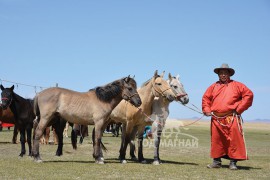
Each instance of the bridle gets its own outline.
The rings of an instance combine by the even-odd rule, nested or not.
[[[165,92],[170,89],[172,88],[169,87],[166,89],[162,91],[157,90],[153,82],[152,81],[152,85],[155,91],[156,92],[160,94],[164,97],[166,97],[164,93]]]
[[[130,96],[126,95],[128,94],[124,94],[122,95],[127,97],[127,99],[125,99],[126,101],[131,102],[131,98],[136,95],[138,95],[138,93],[135,93]]]
[[[11,104],[13,99],[12,100],[12,96],[7,106],[3,106],[2,102],[1,105],[1,106],[3,109],[7,109]],[[10,99],[6,97],[2,97],[1,100],[3,103],[3,100],[8,100]]]

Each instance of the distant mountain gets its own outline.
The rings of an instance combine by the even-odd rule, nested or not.
[[[270,119],[256,119],[254,120],[248,120],[246,121],[253,122],[261,122],[270,123]]]
[[[244,119],[244,121],[249,122],[259,122],[266,123],[270,123],[270,119],[262,119],[258,118],[254,120],[250,120]],[[167,119],[182,120],[197,120],[201,118],[202,117],[193,116],[195,117],[183,118],[169,118]],[[211,118],[212,117],[207,117],[205,116],[201,119],[204,120],[210,120]]]

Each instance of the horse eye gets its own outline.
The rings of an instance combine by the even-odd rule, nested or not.
[[[156,85],[160,85],[159,86],[163,84],[159,83],[156,83]]]
[[[131,91],[134,89],[130,87],[129,86],[128,90]]]

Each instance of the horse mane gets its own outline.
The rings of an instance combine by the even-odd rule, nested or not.
[[[151,78],[149,79],[145,82],[143,83],[141,87],[143,87],[147,85],[148,83],[149,85],[149,82],[153,79]],[[159,74],[157,77],[161,77]]]
[[[117,80],[104,86],[100,86],[90,90],[94,90],[96,95],[99,100],[106,102],[111,102],[111,101],[115,96],[119,95],[122,91],[122,84],[123,79],[119,79],[121,80]]]

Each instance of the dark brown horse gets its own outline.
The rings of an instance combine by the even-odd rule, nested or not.
[[[137,92],[137,88],[136,81],[132,78],[126,77],[121,79],[120,79],[101,87],[98,87],[87,92],[82,93],[62,88],[50,88],[42,91],[35,97],[34,106],[34,110],[37,117],[36,120],[38,123],[35,133],[33,148],[33,152],[32,152],[36,162],[42,162],[39,152],[39,141],[46,126],[56,117],[62,118],[72,123],[87,125],[95,125],[95,132],[93,144],[94,148],[93,156],[95,159],[96,163],[103,164],[104,160],[101,156],[100,144],[103,130],[104,130],[109,122],[108,119],[112,111],[119,103],[123,98],[132,104],[137,107],[141,105],[141,100]],[[61,133],[63,134],[63,129]]]
[[[14,116],[10,109],[11,108],[8,108],[4,110],[3,109],[1,104],[0,109],[0,121],[3,123],[8,123],[15,124],[15,122]],[[18,132],[17,126],[15,125],[14,128],[12,142],[14,144],[16,144]]]
[[[9,107],[12,112],[14,116],[15,122],[15,124],[20,132],[21,152],[19,156],[23,157],[22,156],[26,153],[25,146],[26,138],[28,143],[29,151],[29,155],[31,155],[32,146],[31,142],[31,138],[33,125],[33,120],[35,116],[33,112],[33,100],[29,99],[26,99],[20,96],[13,91],[14,89],[14,84],[13,86],[9,88],[4,88],[2,85],[0,86],[2,91],[1,95],[2,97],[2,107],[4,110],[8,108]],[[25,135],[25,134],[27,134],[27,139]]]
[[[27,141],[29,149],[29,155],[31,155],[32,147],[31,139],[32,137],[33,120],[35,119],[35,115],[33,109],[33,100],[29,99],[26,99],[20,96],[13,91],[14,89],[14,84],[13,86],[9,88],[4,88],[1,84],[2,96],[2,106],[3,110],[7,110],[8,106],[14,115],[15,124],[20,132],[21,151],[20,155],[21,157],[26,154],[25,153],[25,142]],[[63,119],[53,119],[49,125],[50,126],[51,125],[56,129],[56,133],[59,140],[58,147],[56,153],[57,156],[61,156],[62,154],[63,140],[63,130],[65,126],[66,121]]]

